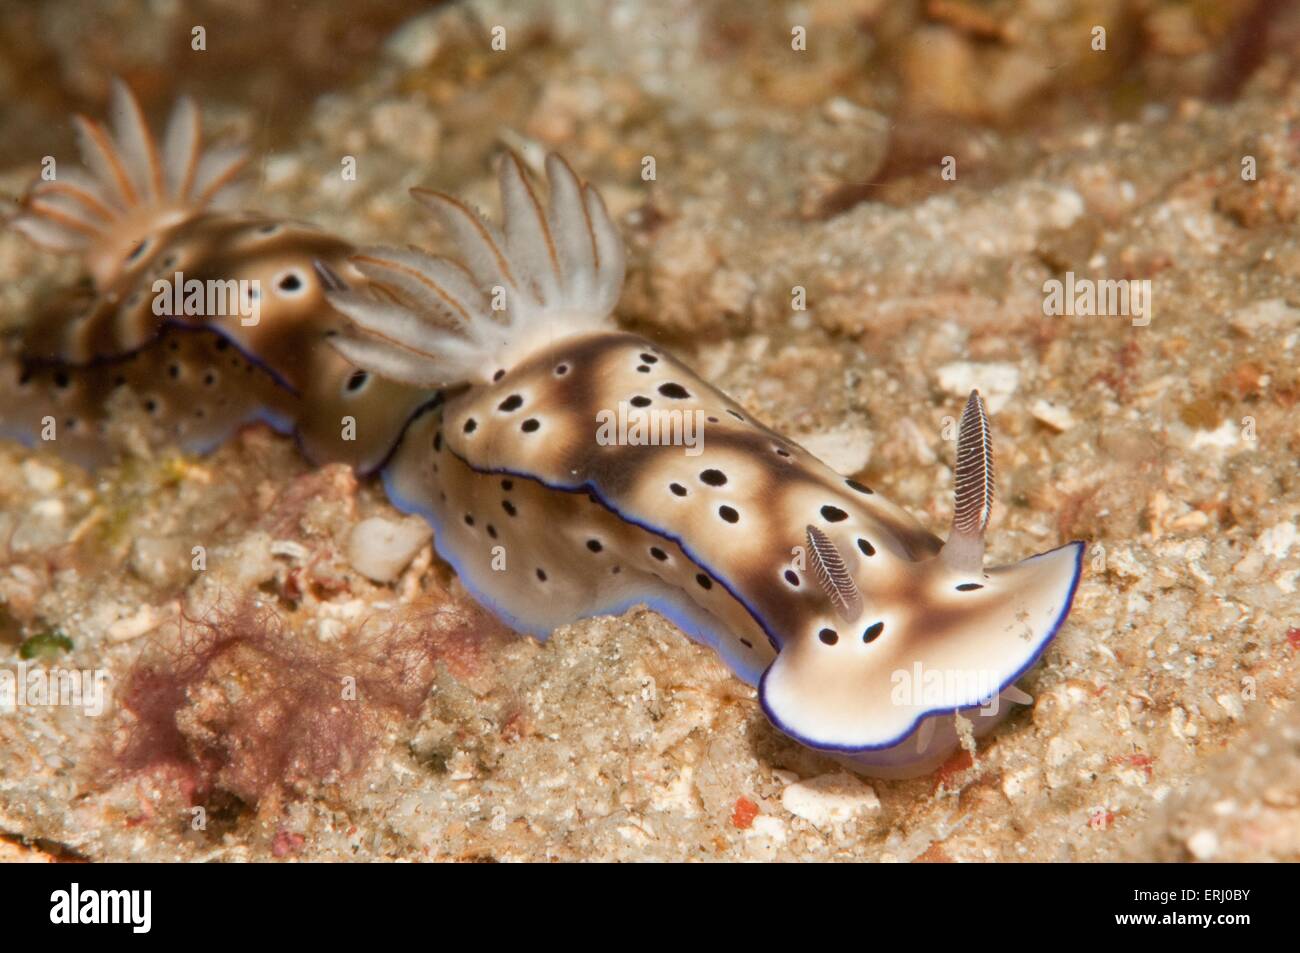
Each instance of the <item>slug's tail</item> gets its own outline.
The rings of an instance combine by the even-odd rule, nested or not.
[[[86,468],[94,469],[128,456],[147,456],[156,448],[172,445],[191,453],[208,453],[242,425],[262,420],[283,433],[293,430],[295,403],[285,391],[212,333],[170,328],[156,346],[82,366],[30,357],[16,338],[0,338],[0,439],[13,440],[32,449],[45,449]]]
[[[353,332],[333,339],[334,346],[353,363],[390,378],[426,388],[487,379],[556,339],[606,328],[622,287],[625,263],[621,238],[596,190],[580,182],[565,161],[552,153],[545,162],[550,186],[549,209],[542,206],[516,155],[508,154],[500,167],[503,226],[494,226],[460,200],[442,193],[416,189],[411,193],[439,218],[461,251],[461,262],[411,249],[380,248],[364,250],[351,261],[373,283],[368,292],[338,291],[329,300],[353,321]]]
[[[247,161],[244,150],[230,145],[203,153],[199,114],[192,100],[184,96],[176,103],[161,145],[150,132],[136,99],[124,82],[113,80],[110,104],[111,131],[95,120],[80,116],[74,118],[84,169],[56,161],[48,164],[23,196],[9,224],[39,245],[58,251],[83,252],[98,289],[106,289],[135,262],[145,259],[157,233],[207,208],[227,206],[237,196],[237,176]]]

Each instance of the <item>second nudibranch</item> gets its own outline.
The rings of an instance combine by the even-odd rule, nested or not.
[[[500,171],[504,224],[499,228],[450,195],[415,190],[458,244],[460,261],[406,249],[372,248],[351,260],[369,285],[329,295],[355,326],[330,342],[351,362],[397,382],[444,391],[446,402],[425,408],[405,431],[382,476],[394,504],[425,516],[436,529],[436,546],[474,595],[515,628],[543,637],[564,623],[645,603],[666,615],[757,688],[763,711],[779,730],[868,774],[903,777],[928,771],[1005,717],[1013,703],[1028,700],[1014,683],[1036,661],[1066,619],[1079,579],[1084,545],[1078,541],[1003,567],[984,567],[984,538],[994,494],[992,439],[983,401],[972,392],[958,428],[955,517],[946,543],[931,534],[904,510],[777,434],[654,342],[617,330],[611,317],[625,273],[622,241],[598,194],[555,155],[546,159],[550,204],[542,204],[517,157],[506,156]],[[602,438],[602,422],[619,415],[647,432],[688,414],[701,423],[702,453],[669,444]]]
[[[243,424],[259,419],[294,435],[313,461],[347,461],[367,473],[382,464],[411,414],[432,396],[428,392],[379,379],[349,363],[325,343],[345,322],[325,299],[326,284],[318,263],[357,282],[364,280],[348,261],[356,248],[307,224],[234,210],[245,153],[232,145],[204,151],[197,109],[187,97],[178,100],[161,143],[152,135],[134,97],[123,83],[114,81],[110,106],[111,130],[84,116],[75,118],[83,167],[61,160],[30,187],[9,224],[43,247],[82,255],[91,280],[37,318],[23,341],[0,361],[0,434],[31,444],[43,443],[87,466],[103,464],[118,456],[112,411],[135,405],[146,442],[200,452],[213,448]]]

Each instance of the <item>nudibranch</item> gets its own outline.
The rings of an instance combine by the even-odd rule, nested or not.
[[[870,775],[907,776],[930,771],[967,739],[988,731],[1026,696],[1013,684],[1039,657],[1067,617],[1080,575],[1083,544],[1077,541],[1006,567],[984,568],[984,536],[995,494],[991,433],[983,401],[972,392],[959,424],[954,521],[946,543],[931,535],[907,512],[773,431],[654,342],[616,329],[612,317],[624,276],[623,242],[598,193],[554,154],[546,160],[550,204],[543,205],[516,156],[501,163],[502,226],[498,227],[450,195],[416,189],[413,194],[437,216],[460,250],[459,261],[406,249],[372,248],[353,260],[370,285],[327,295],[354,327],[330,341],[348,360],[381,376],[445,395],[416,414],[382,473],[391,501],[422,515],[435,527],[435,546],[473,594],[515,628],[545,638],[557,625],[648,604],[720,655],[737,675],[757,688],[762,709],[779,730]],[[639,438],[686,420],[698,421],[700,440],[689,447]]]
[[[296,435],[309,457],[379,471],[392,502],[433,524],[437,549],[476,597],[514,628],[544,638],[564,623],[648,604],[716,653],[757,691],[763,711],[780,731],[865,773],[895,777],[924,773],[992,727],[1026,697],[1014,683],[1041,655],[1067,617],[1080,576],[1083,544],[1076,542],[998,569],[984,567],[984,537],[994,496],[992,441],[984,402],[972,392],[958,428],[955,517],[946,543],[928,532],[907,512],[770,429],[654,342],[619,330],[613,318],[625,274],[623,241],[599,195],[555,155],[545,161],[550,194],[544,205],[514,155],[501,163],[502,224],[499,228],[450,195],[418,189],[413,194],[438,216],[459,251],[454,259],[411,249],[357,249],[306,225],[230,210],[243,153],[227,148],[203,154],[196,109],[181,99],[159,147],[126,87],[113,85],[113,136],[94,121],[77,120],[86,170],[60,168],[30,188],[12,224],[42,245],[84,253],[92,284],[40,319],[0,374],[0,434],[35,443],[53,426],[55,450],[91,466],[112,458],[111,411],[136,401],[156,440],[201,453],[246,422],[260,419]],[[188,308],[168,284],[182,278],[256,293],[256,322],[241,309]]]
[[[312,460],[348,462],[367,472],[382,464],[407,420],[429,395],[354,368],[323,341],[347,323],[325,300],[325,283],[317,262],[361,282],[348,260],[355,250],[349,243],[301,223],[233,210],[246,153],[233,145],[203,151],[198,111],[188,97],[177,101],[160,146],[150,132],[127,86],[115,80],[110,105],[112,132],[84,116],[75,120],[84,168],[60,161],[30,187],[9,224],[43,247],[83,254],[91,280],[40,317],[0,371],[0,434],[30,444],[43,440],[69,458],[90,466],[112,460],[116,451],[109,433],[109,410],[124,398],[138,403],[153,443],[171,442],[195,453],[210,449],[244,423],[261,419],[296,436]]]

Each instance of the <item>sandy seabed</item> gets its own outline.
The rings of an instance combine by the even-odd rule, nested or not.
[[[62,706],[0,714],[0,859],[909,860],[1300,859],[1300,537],[1300,359],[1300,80],[1275,46],[1300,34],[1294,14],[1252,45],[1251,5],[1228,4],[1204,22],[1180,4],[1067,3],[1055,18],[1012,3],[996,20],[971,5],[848,1],[743,15],[744,4],[470,4],[411,16],[414,4],[380,3],[349,32],[324,8],[296,29],[280,62],[230,75],[187,49],[188,23],[118,4],[91,25],[66,1],[6,12],[0,96],[14,104],[0,157],[0,190],[18,194],[41,153],[70,148],[65,108],[101,109],[108,76],[126,75],[156,115],[189,76],[210,128],[250,137],[258,153],[249,207],[312,222],[359,242],[438,244],[405,189],[436,184],[495,209],[490,158],[505,145],[533,158],[557,147],[602,191],[629,241],[630,269],[619,320],[671,347],[760,418],[943,531],[950,517],[952,445],[942,434],[976,384],[993,413],[1000,496],[990,533],[990,562],[1009,562],[1079,537],[1091,544],[1073,614],[1042,661],[1021,683],[1035,701],[930,778],[862,781],[768,726],[749,688],[650,609],[561,628],[545,645],[511,634],[481,612],[378,485],[339,466],[314,468],[268,429],[249,429],[207,458],[136,446],[122,463],[91,475],[52,456],[0,443],[0,666],[40,649],[44,666],[107,671],[111,702],[100,718]],[[75,279],[78,268],[0,232],[0,327],[22,328],[43,296]],[[1044,314],[1044,282],[1069,275],[1150,281],[1150,318]],[[354,528],[372,517],[398,524],[412,549],[388,583],[371,579]],[[240,25],[213,18],[210,53],[235,48]],[[1109,23],[1107,52],[1088,48],[1092,24]],[[791,50],[791,24],[807,26],[807,50]],[[356,182],[336,174],[346,155],[359,158]],[[345,33],[358,67],[336,68]],[[356,702],[338,701],[340,679],[358,686]],[[192,546],[206,547],[207,569],[191,570]],[[506,27],[507,50],[490,50],[495,25]]]

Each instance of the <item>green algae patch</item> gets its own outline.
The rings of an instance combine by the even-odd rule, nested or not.
[[[23,641],[19,649],[20,659],[32,661],[54,660],[62,654],[73,650],[73,643],[69,637],[56,630],[50,630],[32,636]]]

